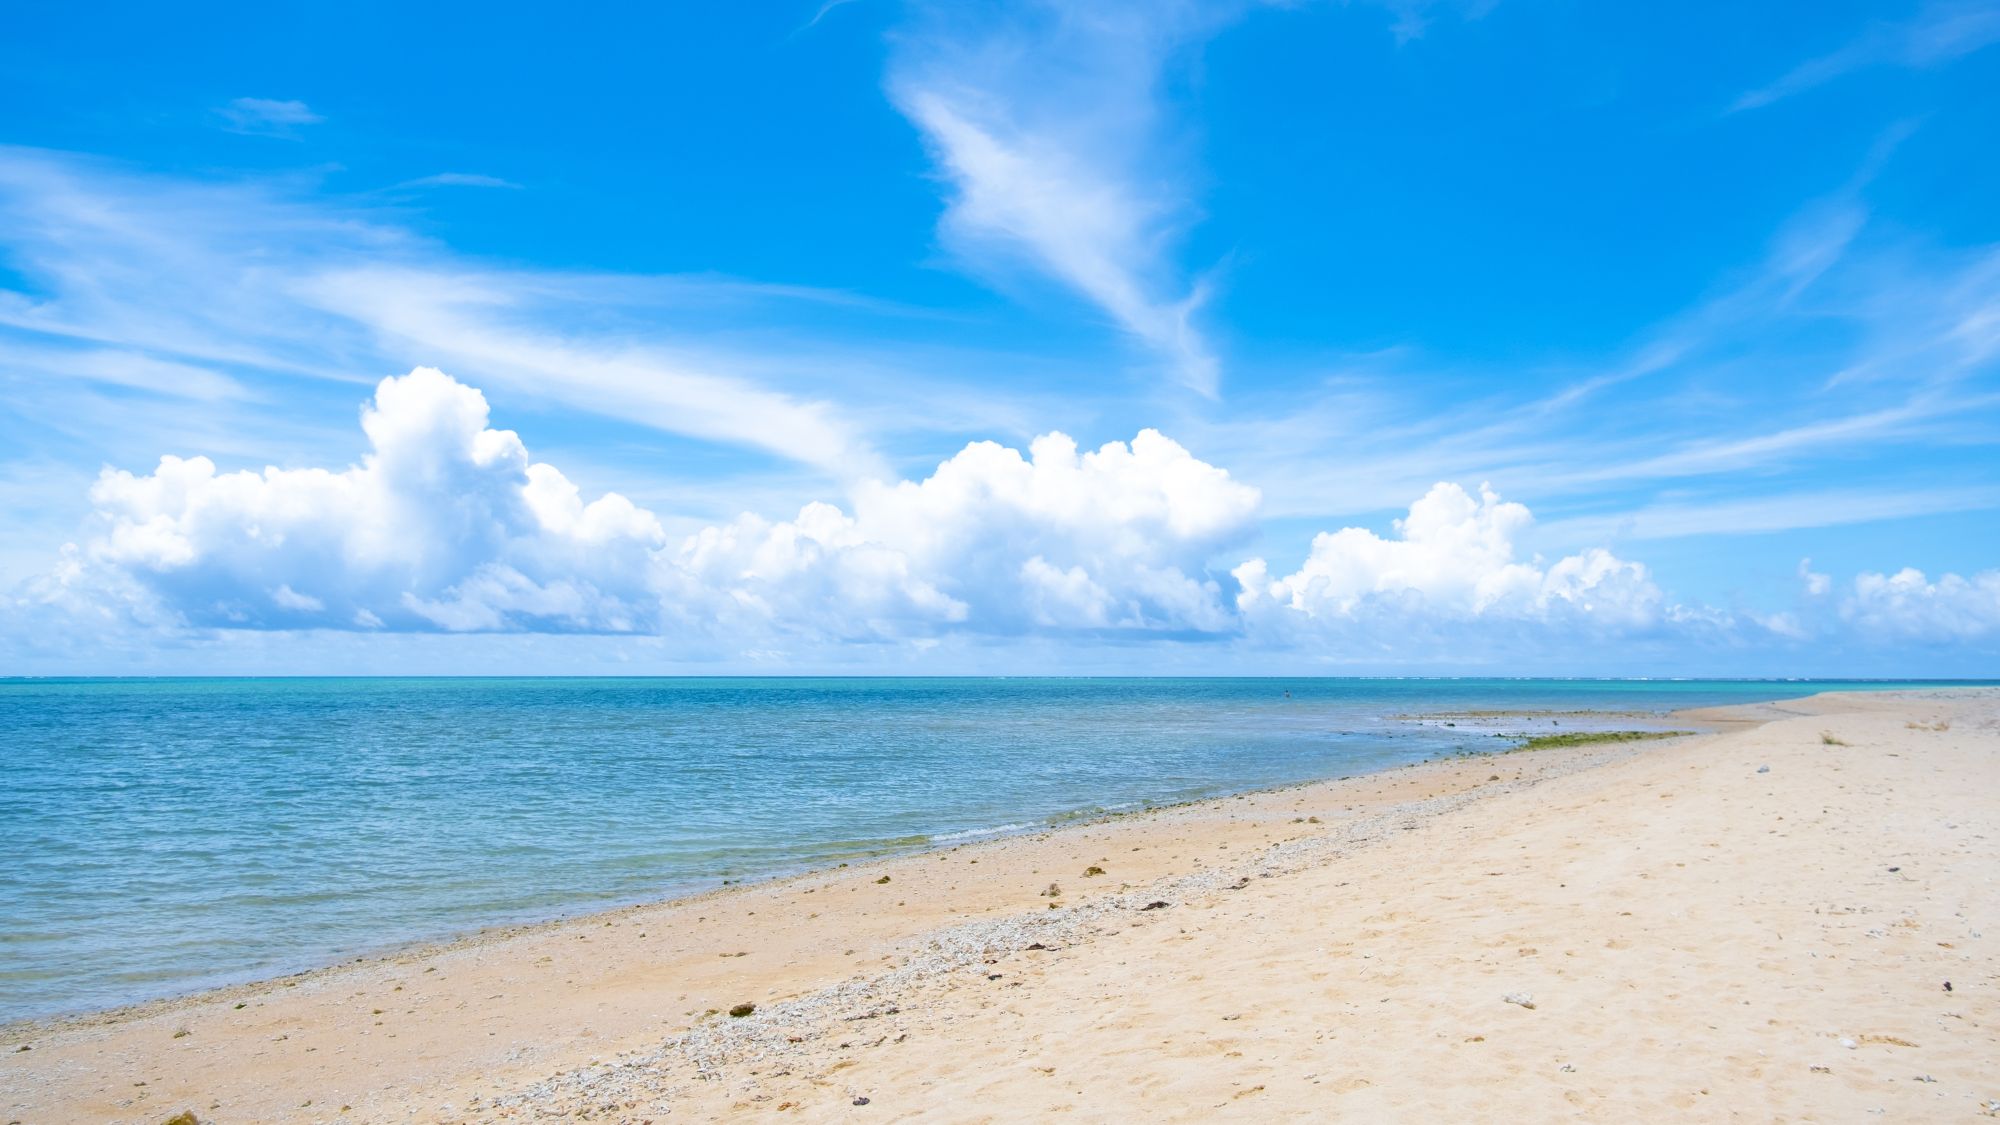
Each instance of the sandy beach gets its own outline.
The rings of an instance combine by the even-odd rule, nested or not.
[[[0,1117],[17,1122],[162,1122],[186,1110],[204,1122],[596,1120],[641,1122],[784,1113],[804,1120],[1168,1118],[1958,1120],[2000,1113],[2000,957],[2000,691],[1831,694],[1686,716],[1710,732],[1671,741],[1581,746],[1447,761],[1110,819],[534,927],[86,1019],[5,1028]]]

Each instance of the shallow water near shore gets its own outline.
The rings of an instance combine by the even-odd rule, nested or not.
[[[1490,715],[1463,727],[1408,716],[1497,710],[1654,712],[1901,684],[1792,681],[1097,679],[152,679],[0,681],[0,817],[9,842],[0,895],[0,1021],[77,1012],[286,972],[402,943],[676,894],[875,855],[1042,827],[1069,817],[1382,769],[1452,753],[1507,748]],[[1563,716],[1565,727],[1592,726],[1589,716]]]

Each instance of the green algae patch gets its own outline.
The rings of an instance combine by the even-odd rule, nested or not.
[[[1520,751],[1551,749],[1605,743],[1618,743],[1653,740],[1691,735],[1697,732],[1682,730],[1620,730],[1616,731],[1588,731],[1532,736],[1513,749]]]

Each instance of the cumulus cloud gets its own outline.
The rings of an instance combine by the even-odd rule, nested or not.
[[[584,503],[577,488],[552,466],[533,463],[515,432],[491,429],[485,396],[434,369],[383,380],[361,420],[371,450],[360,462],[341,470],[280,468],[222,473],[208,457],[165,456],[149,475],[108,468],[90,491],[98,525],[72,582],[99,581],[107,571],[138,583],[189,623],[209,626],[626,631],[651,618],[639,603],[651,554],[665,539],[658,521],[615,493]]]
[[[810,504],[793,521],[771,524],[752,516],[696,535],[675,558],[682,580],[697,589],[721,592],[728,612],[756,614],[772,624],[807,622],[820,631],[842,634],[892,635],[956,625],[978,632],[1008,634],[1039,630],[1215,633],[1232,628],[1226,593],[1204,564],[1218,548],[1249,532],[1259,494],[1156,431],[1144,430],[1130,443],[1112,442],[1087,453],[1060,432],[1044,435],[1022,452],[991,442],[973,442],[921,482],[866,483],[857,490],[851,516],[828,504]]]
[[[1392,617],[1404,621],[1543,623],[1557,621],[1626,629],[1647,627],[1662,618],[1662,596],[1643,566],[1596,547],[1549,564],[1516,558],[1516,539],[1533,523],[1530,511],[1482,486],[1477,499],[1456,483],[1438,483],[1397,522],[1391,538],[1355,526],[1315,536],[1307,558],[1296,572],[1274,580],[1264,559],[1252,559],[1234,571],[1242,587],[1237,603],[1246,613],[1266,617],[1286,612],[1327,626]]]
[[[971,444],[923,480],[860,485],[851,514],[827,503],[808,503],[792,521],[772,522],[751,514],[670,544],[657,517],[614,492],[589,500],[557,467],[532,461],[516,433],[492,428],[485,396],[433,368],[383,380],[361,418],[370,451],[350,467],[221,472],[209,458],[166,456],[150,474],[107,469],[91,490],[96,532],[41,600],[136,589],[148,596],[154,616],[207,627],[454,631],[773,631],[847,640],[905,637],[951,629],[1003,634],[1036,630],[1215,632],[1231,627],[1226,591],[1204,568],[1209,555],[1249,530],[1259,495],[1154,430],[1086,452],[1061,433],[1045,435],[1023,453],[988,441]]]
[[[1054,432],[1032,442],[1027,455],[991,442],[974,442],[925,481],[865,487],[856,498],[857,516],[928,570],[958,575],[965,597],[995,616],[1025,617],[1046,626],[1221,629],[1228,627],[1220,584],[1202,575],[1203,562],[1219,548],[1249,532],[1260,494],[1155,430],[1146,429],[1129,444],[1116,441],[1085,453],[1067,436]],[[993,605],[988,591],[1011,589],[1019,593]]]
[[[1385,534],[1354,526],[1318,534],[1294,571],[1276,575],[1262,557],[1224,569],[1257,528],[1260,492],[1154,429],[1089,450],[1056,432],[1016,449],[989,441],[971,442],[921,479],[858,482],[841,505],[813,501],[784,521],[752,514],[670,538],[658,517],[615,492],[592,496],[555,466],[534,460],[516,432],[494,427],[485,395],[433,368],[383,380],[359,415],[367,451],[349,466],[222,471],[206,456],[164,456],[149,473],[106,468],[91,488],[92,526],[52,572],[0,603],[0,609],[57,612],[87,629],[335,630],[356,633],[596,633],[658,638],[677,653],[785,653],[817,645],[1023,638],[1228,640],[1314,658],[1489,662],[1512,654],[1572,653],[1576,642],[1613,636],[1792,642],[1841,633],[1881,640],[1958,643],[2000,636],[2000,575],[1859,574],[1845,593],[1804,559],[1797,568],[1806,596],[1799,611],[1759,616],[1667,602],[1644,565],[1593,547],[1549,561],[1521,550],[1533,514],[1489,489],[1437,483]]]
[[[1983,571],[1969,578],[1947,573],[1933,582],[1921,570],[1905,568],[1892,575],[1866,571],[1857,575],[1841,606],[1842,618],[1867,635],[1925,642],[1971,641],[2000,634],[2000,570]]]

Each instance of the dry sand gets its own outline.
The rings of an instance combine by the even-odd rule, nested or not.
[[[1838,695],[1698,715],[1719,732],[1678,740],[1449,761],[1144,814],[563,922],[55,1026],[16,1025],[0,1036],[0,1117],[21,1122],[161,1122],[185,1108],[205,1122],[534,1120],[667,1121],[778,1114],[807,1119],[1181,1118],[1956,1120],[2000,1113],[2000,978],[2000,691]]]

